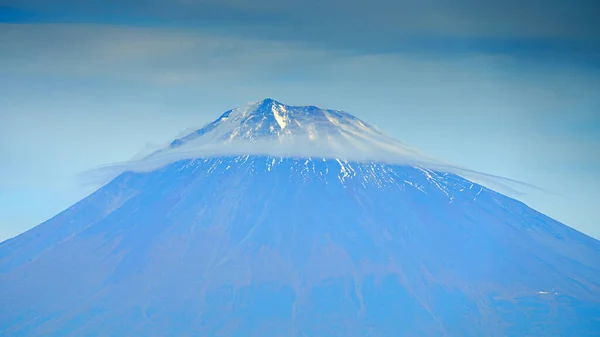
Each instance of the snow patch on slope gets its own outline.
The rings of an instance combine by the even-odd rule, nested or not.
[[[285,129],[287,123],[286,122],[285,111],[286,113],[285,107],[281,106],[278,106],[274,104],[271,106],[271,110],[278,124],[282,130]]]

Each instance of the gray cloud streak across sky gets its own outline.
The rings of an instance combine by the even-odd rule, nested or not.
[[[223,33],[245,38],[314,44],[353,51],[375,53],[420,50],[436,50],[440,52],[463,52],[475,49],[487,52],[509,52],[531,57],[542,55],[562,60],[576,53],[582,62],[598,62],[600,49],[600,3],[592,0],[564,1],[560,0],[486,1],[462,0],[453,1],[437,0],[405,0],[341,1],[337,0],[283,1],[266,0],[254,1],[195,1],[191,0],[171,1],[162,0],[140,1],[86,1],[60,0],[51,2],[39,0],[27,1],[0,1],[9,18],[15,17],[30,21],[61,22],[83,22],[131,24],[159,27],[179,26]]]

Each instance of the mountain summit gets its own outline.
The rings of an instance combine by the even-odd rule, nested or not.
[[[291,107],[268,99],[226,112],[217,120],[144,159],[157,165],[142,172],[126,171],[95,192],[53,218],[15,238],[0,243],[0,336],[499,336],[590,336],[597,334],[600,311],[600,242],[576,231],[508,197],[449,172],[409,163],[385,162],[369,156],[368,148],[391,149],[388,155],[406,155],[409,151],[363,122],[345,113],[311,107]],[[368,155],[352,157],[351,153],[361,151]]]
[[[170,143],[168,147],[156,152],[139,162],[132,168],[149,166],[155,168],[176,160],[189,159],[220,154],[242,155],[246,154],[285,157],[316,157],[357,161],[368,161],[438,165],[442,163],[384,134],[372,126],[348,113],[338,110],[323,109],[313,106],[289,106],[269,98],[261,101],[250,103],[228,111],[221,115],[218,119],[191,133]]]
[[[308,140],[313,140],[340,135],[346,136],[357,135],[382,135],[372,127],[351,115],[342,111],[321,109],[313,106],[289,106],[268,98],[261,101],[249,104],[227,111],[219,118],[196,132],[174,142],[171,146],[177,146],[200,136],[210,135],[212,139],[218,139],[223,141],[241,139],[251,140],[270,139],[280,139],[286,136],[306,136]]]

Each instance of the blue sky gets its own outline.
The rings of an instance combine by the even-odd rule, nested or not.
[[[99,165],[130,159],[149,144],[163,144],[218,117],[224,110],[269,96],[287,104],[308,104],[348,111],[401,140],[439,158],[480,171],[523,181],[541,187],[545,192],[531,190],[519,198],[531,206],[589,235],[600,238],[597,208],[600,203],[600,57],[599,5],[593,1],[400,1],[342,2],[334,0],[300,2],[183,0],[117,1],[0,1],[0,240],[16,235],[54,215],[93,191],[98,186],[82,185],[81,173]]]

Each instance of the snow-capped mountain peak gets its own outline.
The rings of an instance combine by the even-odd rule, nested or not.
[[[215,154],[250,154],[295,157],[318,157],[335,159],[383,161],[424,162],[432,160],[417,151],[379,131],[374,127],[348,113],[338,110],[324,109],[314,106],[290,106],[268,98],[260,101],[247,104],[225,112],[216,120],[185,136],[175,140],[166,148],[153,154],[147,158],[154,159],[164,156],[181,159],[208,156]]]
[[[237,117],[240,119],[244,118],[248,121],[256,122],[256,120],[260,120],[259,124],[268,120],[271,123],[274,118],[275,123],[281,130],[285,129],[289,122],[290,116],[287,106],[279,102],[269,98],[264,99],[251,105],[251,108],[247,109],[236,109],[236,112],[240,112],[240,114],[233,117]],[[274,124],[270,123],[270,130],[276,129]]]
[[[202,128],[182,138],[175,140],[170,147],[178,147],[185,143],[201,137],[205,140],[219,141],[224,142],[235,140],[244,140],[255,141],[269,139],[295,138],[300,137],[307,141],[316,141],[330,136],[367,135],[381,135],[376,129],[344,111],[323,109],[313,106],[289,106],[272,99],[268,98],[260,101],[255,102],[227,111],[216,120]]]

